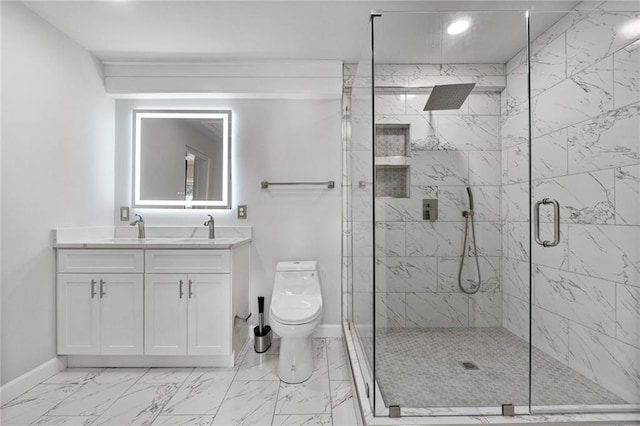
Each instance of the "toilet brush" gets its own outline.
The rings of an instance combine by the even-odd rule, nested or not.
[[[268,350],[271,345],[271,327],[267,325],[264,325],[264,296],[258,297],[259,318],[259,322],[258,326],[254,327],[254,350],[258,353],[262,353]]]

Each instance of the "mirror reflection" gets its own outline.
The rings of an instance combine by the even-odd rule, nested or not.
[[[214,208],[230,208],[230,135],[231,111],[153,110],[134,110],[134,198],[133,203],[135,207]]]

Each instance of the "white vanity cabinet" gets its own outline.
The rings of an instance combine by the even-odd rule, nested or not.
[[[246,318],[249,313],[250,246],[248,238],[204,239],[159,239],[144,241],[133,240],[80,243],[57,243],[57,310],[58,354],[67,356],[69,366],[84,367],[147,367],[151,366],[200,367],[233,366],[237,355],[250,334],[247,323],[233,317]]]
[[[143,250],[58,250],[57,314],[58,354],[69,355],[143,355]]]
[[[231,329],[233,325],[231,281],[231,263],[232,253],[228,250],[148,250],[146,254],[145,295],[145,353],[151,355],[230,355],[232,351]]]
[[[231,351],[231,329],[232,325],[231,304],[231,287],[230,274],[145,274],[145,353],[151,355],[229,355]]]

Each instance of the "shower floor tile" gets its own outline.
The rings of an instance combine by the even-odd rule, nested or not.
[[[500,407],[503,403],[524,406],[529,404],[529,344],[503,328],[440,328],[436,329],[398,329],[378,331],[376,335],[376,378],[386,405],[416,408],[457,407]],[[532,406],[564,405],[625,404],[624,400],[534,347],[532,357],[533,365]],[[363,339],[367,352],[371,351],[372,339]],[[479,369],[466,369],[463,365],[466,361],[476,365]]]

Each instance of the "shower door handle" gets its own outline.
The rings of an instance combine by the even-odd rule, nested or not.
[[[534,212],[535,239],[537,244],[541,245],[544,247],[554,247],[558,245],[560,241],[560,206],[557,200],[546,198],[535,203]],[[540,237],[540,206],[543,205],[553,204],[554,210],[553,222],[554,224],[554,237],[553,241],[543,240]]]

